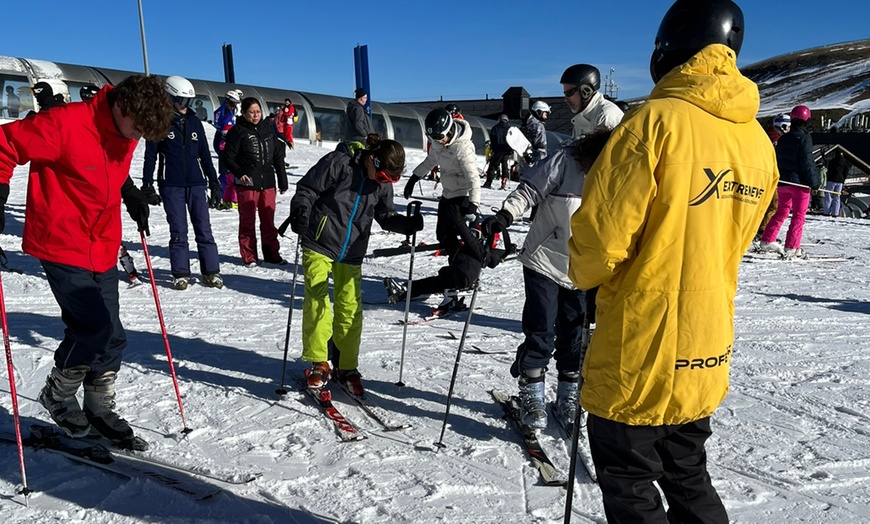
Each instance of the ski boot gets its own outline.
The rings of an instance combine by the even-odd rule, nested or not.
[[[90,430],[90,423],[81,408],[76,397],[76,392],[84,380],[86,373],[90,370],[86,365],[61,370],[54,366],[46,380],[46,384],[40,392],[37,399],[48,411],[51,418],[69,437],[78,438],[86,436]]]
[[[467,307],[464,302],[464,297],[459,298],[457,290],[446,290],[442,301],[436,309],[432,313],[432,317],[445,316],[453,312],[464,311]]]
[[[394,278],[386,277],[383,282],[387,293],[388,302],[391,304],[395,304],[406,299],[406,286],[398,282]]]
[[[189,277],[173,277],[173,285],[174,289],[179,290],[187,290],[189,283]]]
[[[221,289],[224,285],[221,275],[218,273],[213,274],[204,276],[204,281],[207,286],[213,288]]]
[[[365,394],[365,390],[361,382],[361,376],[358,370],[355,369],[351,370],[338,370],[336,374],[337,380],[347,388],[353,395],[362,396]]]
[[[148,450],[148,444],[140,438],[136,437],[128,422],[115,412],[115,388],[116,372],[109,371],[94,379],[84,383],[84,413],[92,428],[92,435],[104,437],[121,448],[139,451]]]
[[[789,260],[796,259],[805,260],[810,259],[808,255],[805,251],[800,248],[786,248],[783,257],[784,259]]]
[[[530,370],[528,373],[536,376],[530,376],[523,374],[519,379],[521,420],[524,425],[531,430],[537,430],[546,428],[547,424],[547,410],[546,412],[544,381],[545,376],[542,369]]]
[[[562,425],[567,429],[569,433],[573,430],[573,425],[577,419],[579,408],[579,373],[573,372],[571,373],[560,373],[557,385],[557,390],[555,406],[555,414],[560,420]]]
[[[311,369],[307,371],[307,387],[310,389],[321,389],[327,384],[330,376],[330,366],[328,362],[314,362]]]
[[[759,252],[764,253],[775,253],[785,257],[785,250],[782,245],[775,241],[773,242],[768,242],[760,241],[758,248]]]

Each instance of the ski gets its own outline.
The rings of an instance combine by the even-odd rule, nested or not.
[[[406,429],[411,427],[411,423],[405,423],[395,420],[389,412],[374,401],[370,395],[366,393],[362,395],[356,395],[343,383],[339,383],[341,388],[354,403],[371,418],[376,422],[382,426],[385,431],[396,431]]]
[[[597,476],[591,456],[582,443],[578,445],[577,453],[578,457],[584,466],[588,475],[593,482],[598,483]],[[571,444],[574,430],[573,425],[567,426],[562,419],[556,413],[555,403],[550,403],[549,406],[551,415],[556,421],[567,443],[570,454]]]
[[[743,258],[743,262],[770,261],[793,262],[811,262],[815,261],[836,262],[855,260],[856,256],[836,255],[808,255],[807,258],[786,258],[776,253],[763,253],[750,251],[745,254]]]
[[[559,475],[555,467],[546,454],[534,432],[523,425],[520,419],[520,413],[516,398],[498,390],[489,391],[493,397],[502,407],[511,425],[522,439],[526,450],[533,464],[538,471],[545,485],[552,486],[565,486],[567,482],[565,478]]]
[[[453,316],[454,314],[468,311],[468,307],[464,302],[464,297],[459,299],[459,306],[451,309],[443,310],[437,309],[433,310],[431,315],[419,318],[415,320],[410,320],[406,323],[409,325],[415,325],[427,323],[437,319],[444,319]],[[404,325],[404,320],[400,319],[397,323],[400,325]]]
[[[332,423],[337,434],[342,442],[347,442],[363,440],[367,437],[336,408],[332,402],[331,392],[327,388],[315,389],[308,388],[306,384],[303,390],[312,397],[327,417]]]
[[[233,485],[243,485],[248,484],[259,478],[261,474],[245,474],[243,473],[223,475],[207,471],[198,467],[187,467],[158,458],[151,455],[143,455],[141,451],[118,446],[116,443],[102,437],[95,437],[88,436],[84,440],[93,444],[102,446],[107,448],[113,453],[117,455],[121,455],[140,462],[156,466],[173,470],[179,473],[193,475],[223,483]]]
[[[130,479],[148,479],[160,485],[184,494],[198,501],[209,499],[220,493],[222,489],[195,477],[193,473],[179,470],[152,463],[147,463],[119,454],[112,453],[108,448],[99,444],[91,444],[86,441],[65,436],[58,430],[50,426],[40,425],[31,425],[30,434],[23,443],[37,450],[43,450],[63,456],[70,460],[91,466]],[[7,432],[0,432],[0,440],[15,442],[15,436]]]
[[[411,248],[412,247],[405,245],[393,248],[382,248],[373,250],[371,257],[373,258],[397,256],[398,255],[410,254]],[[429,244],[421,243],[415,247],[415,252],[429,251],[438,250],[442,247],[440,243]]]

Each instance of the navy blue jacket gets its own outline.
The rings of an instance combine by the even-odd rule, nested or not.
[[[217,176],[212,160],[203,126],[193,110],[189,110],[184,114],[173,119],[168,137],[159,142],[146,142],[142,185],[153,185],[155,164],[158,164],[157,175],[157,186],[179,187],[206,186],[210,184],[217,184]]]
[[[820,187],[820,175],[813,159],[812,150],[812,138],[804,126],[793,126],[791,131],[780,138],[775,149],[778,168],[780,175],[780,181],[804,185],[814,189]]]

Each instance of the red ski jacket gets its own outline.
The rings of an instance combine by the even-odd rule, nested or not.
[[[22,245],[24,252],[41,260],[78,267],[96,272],[104,272],[115,266],[121,239],[121,187],[128,178],[132,157],[137,141],[128,139],[119,134],[115,126],[107,96],[112,87],[107,85],[91,101],[67,104],[0,127],[0,183],[9,183],[14,167],[31,161]]]

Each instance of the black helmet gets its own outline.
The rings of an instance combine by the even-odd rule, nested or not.
[[[564,71],[560,80],[560,84],[573,84],[580,90],[581,100],[585,101],[592,97],[600,88],[600,71],[595,67],[588,64],[576,64],[569,67]]]
[[[454,117],[459,114],[460,114],[460,110],[458,106],[456,104],[450,103],[445,106],[445,110],[452,116]]]
[[[79,94],[82,101],[86,101],[92,99],[96,94],[100,90],[96,86],[88,84],[80,88]]]
[[[744,36],[744,18],[741,8],[731,0],[706,0],[702,2],[694,0],[677,0],[666,13],[660,25],[655,41],[655,49],[651,57],[650,69],[651,77],[656,83],[671,70],[685,62],[704,47],[711,44],[724,44],[739,55]]]
[[[449,112],[445,109],[434,109],[425,117],[425,129],[426,135],[433,139],[438,140],[442,139],[447,134],[450,132],[453,126],[453,119]]]

